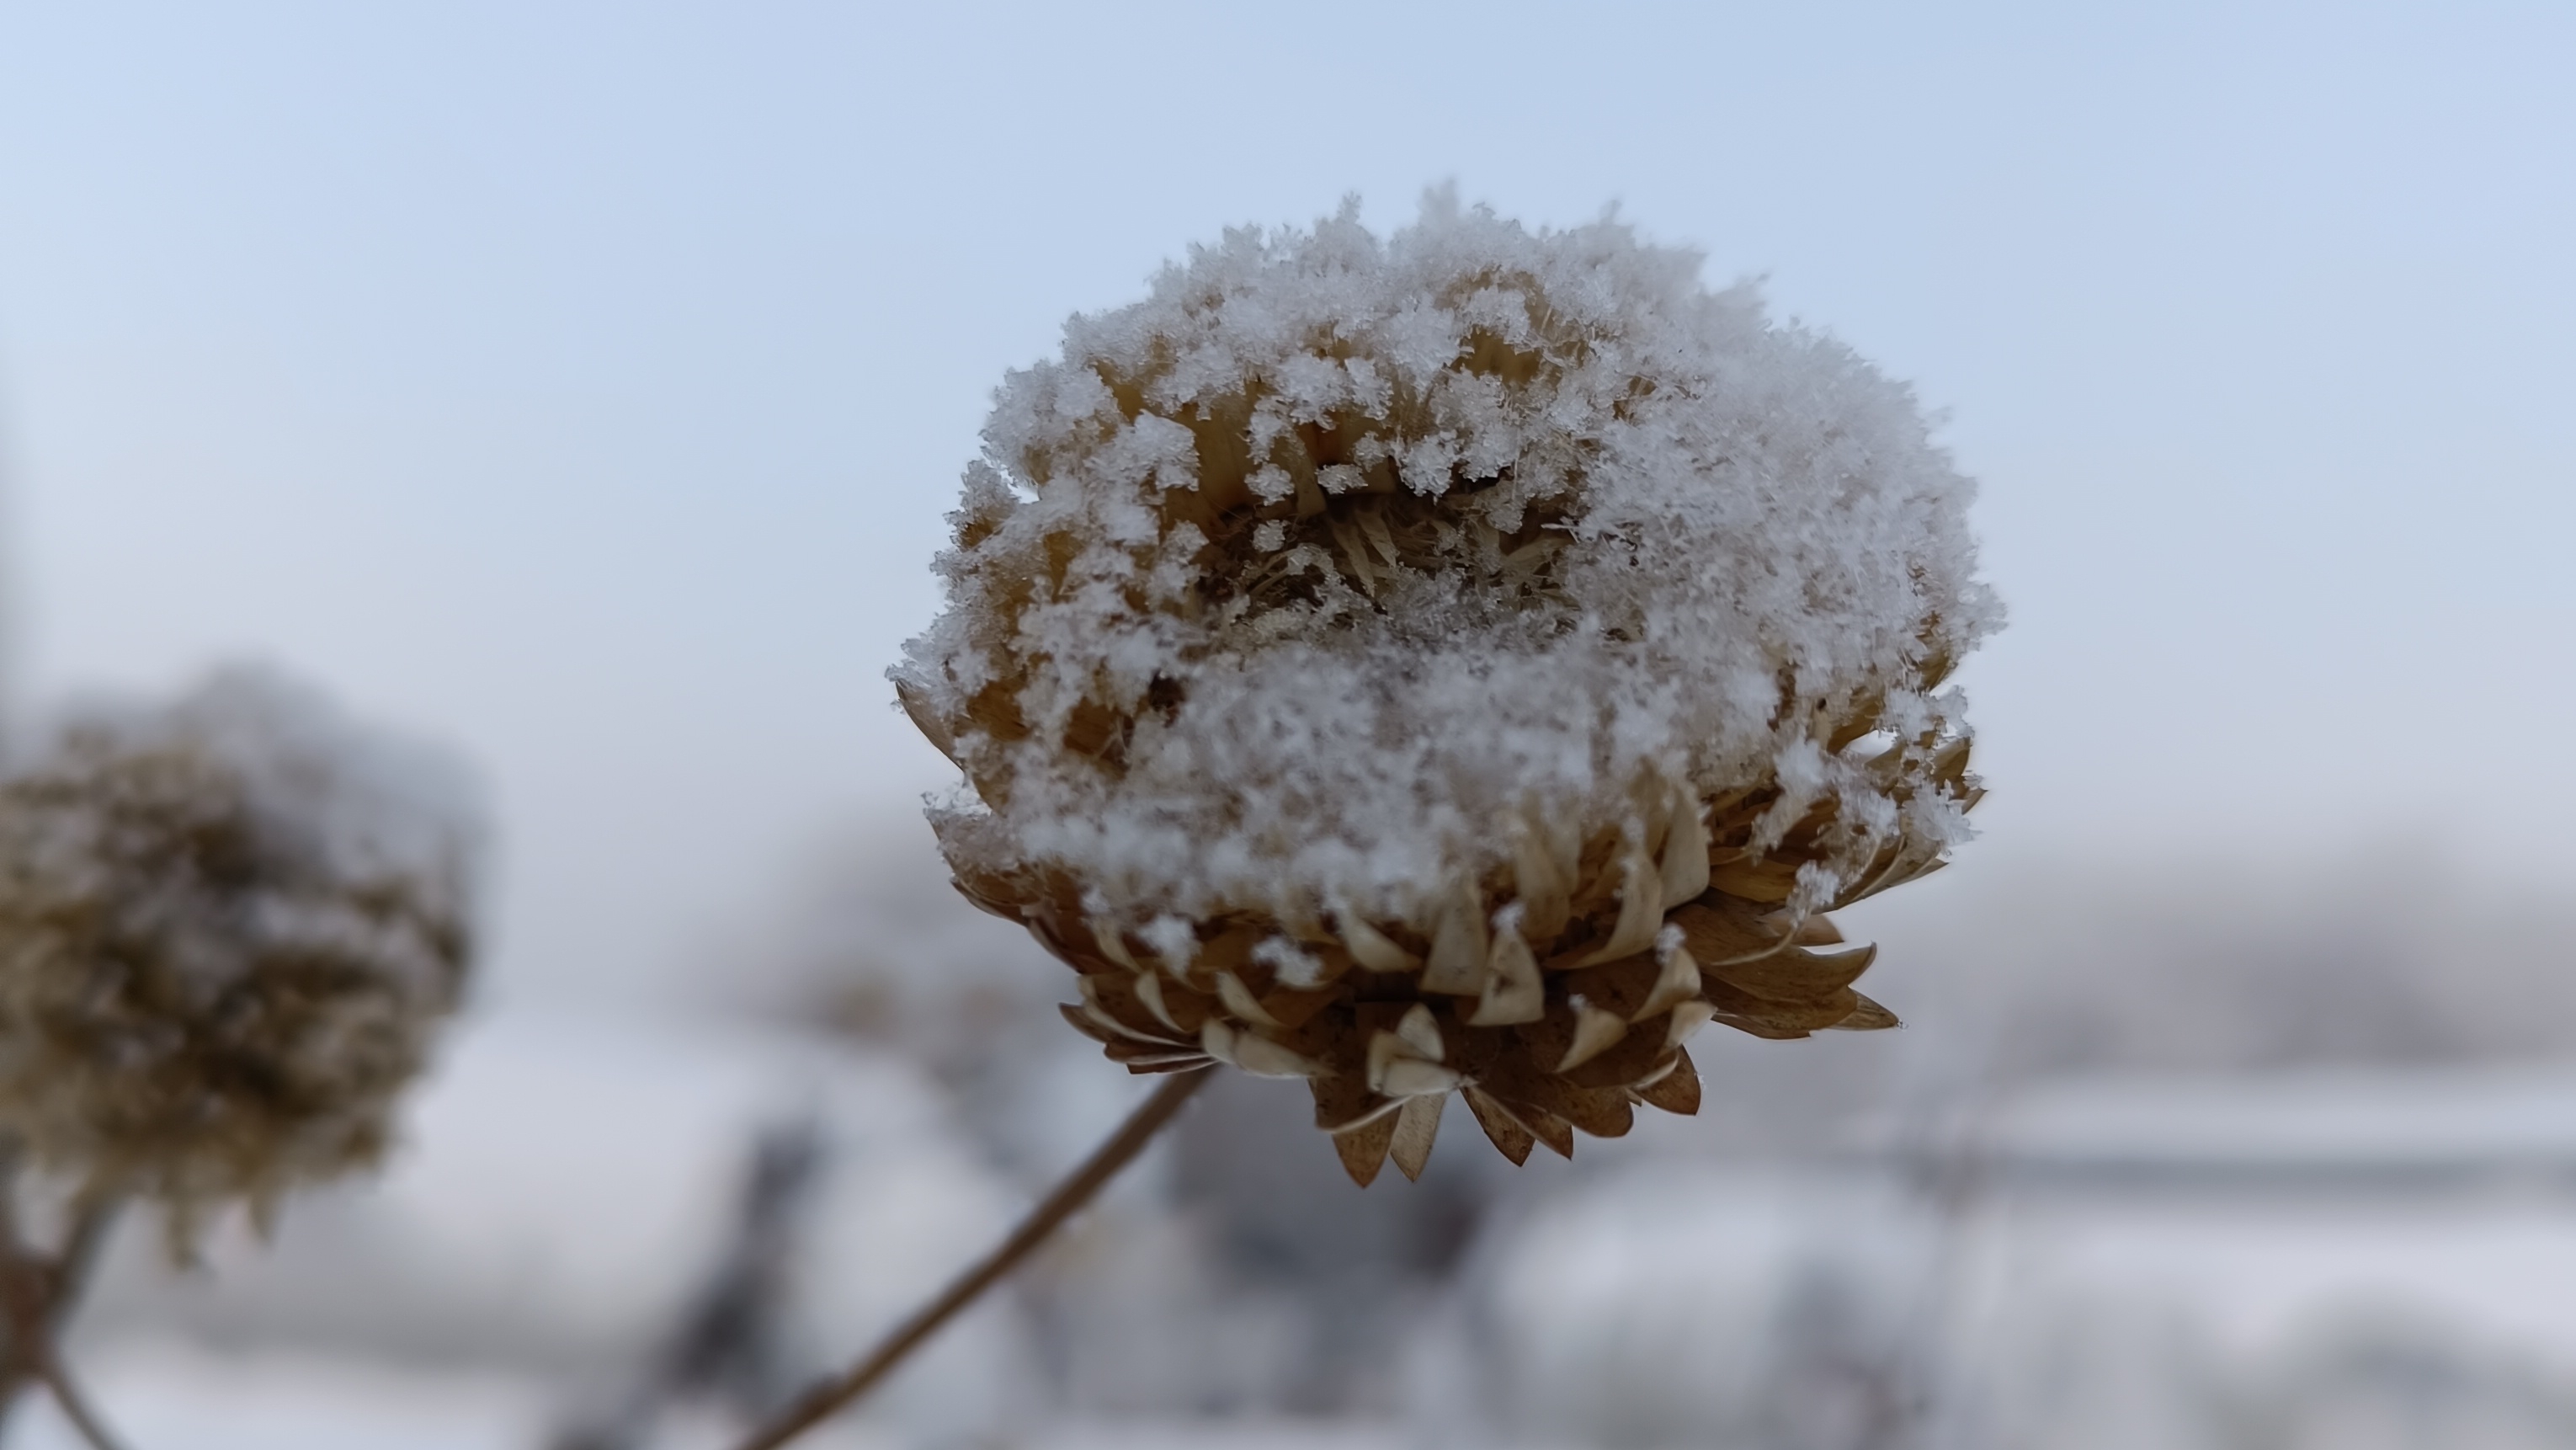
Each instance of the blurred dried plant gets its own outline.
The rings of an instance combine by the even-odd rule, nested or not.
[[[10,1207],[52,1196],[66,1225],[57,1250],[35,1250],[9,1221],[9,1388],[41,1376],[80,1414],[53,1358],[52,1331],[77,1292],[80,1269],[116,1205],[137,1199],[165,1210],[173,1250],[184,1257],[207,1215],[238,1203],[265,1228],[288,1190],[372,1166],[386,1147],[395,1095],[421,1071],[433,1029],[457,1007],[471,957],[473,858],[479,839],[460,772],[438,755],[352,724],[312,692],[265,672],[232,670],[159,708],[94,708],[74,714],[37,756],[0,783],[0,1139],[7,1145]]]

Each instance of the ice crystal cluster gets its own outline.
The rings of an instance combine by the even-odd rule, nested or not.
[[[266,673],[229,671],[161,708],[92,709],[68,719],[44,750],[0,784],[0,1128],[39,1166],[69,1179],[92,1199],[135,1194],[171,1205],[182,1224],[231,1200],[265,1211],[285,1189],[370,1164],[386,1143],[390,1104],[422,1066],[431,1031],[457,1004],[470,959],[473,827],[459,773],[436,754],[363,730],[308,693]]]
[[[1348,210],[1308,231],[1236,232],[1159,275],[1146,301],[1069,323],[1061,356],[1005,380],[941,565],[950,605],[895,674],[906,709],[963,770],[973,796],[933,811],[945,853],[970,898],[1022,922],[1084,974],[1079,1023],[1140,1069],[1215,1059],[1308,1077],[1357,1177],[1388,1150],[1413,1171],[1447,1094],[1460,1088],[1504,1150],[1625,1127],[1627,1102],[1691,1097],[1680,1039],[1708,1017],[1780,1036],[1885,1018],[1847,987],[1867,953],[1809,954],[1836,939],[1819,913],[1938,865],[1975,797],[1951,666],[1998,622],[1964,517],[1972,489],[1934,445],[1910,392],[1828,338],[1771,320],[1751,289],[1705,290],[1696,253],[1646,244],[1617,222],[1538,232],[1435,195],[1416,224],[1379,239]]]

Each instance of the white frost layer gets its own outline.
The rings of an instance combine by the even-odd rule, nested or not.
[[[1161,273],[1146,301],[1068,323],[1062,357],[1008,377],[968,480],[960,548],[942,560],[952,601],[896,676],[946,730],[983,799],[946,823],[948,845],[993,868],[1033,862],[1069,868],[1121,917],[1332,901],[1406,917],[1507,850],[1500,819],[1524,811],[1582,836],[1622,825],[1644,780],[1717,793],[1779,776],[1804,805],[1840,793],[1851,861],[1898,836],[1945,844],[1965,831],[1946,799],[1901,805],[1815,741],[1822,719],[1887,690],[1887,723],[1908,736],[1957,730],[1960,700],[1905,690],[1933,635],[1955,656],[1999,623],[1964,517],[1973,489],[1933,444],[1913,395],[1829,338],[1769,320],[1752,289],[1704,290],[1695,252],[1647,245],[1616,222],[1538,233],[1435,194],[1417,223],[1380,240],[1349,211],[1308,231],[1238,231]],[[1439,502],[1458,569],[1404,568],[1380,556],[1358,588],[1329,544],[1294,544],[1295,505],[1356,492],[1368,474]],[[1241,417],[1257,561],[1311,582],[1295,603],[1255,610],[1203,576],[1243,564],[1161,506],[1167,491],[1200,489],[1207,445],[1190,422]],[[1117,770],[1061,744],[1082,706],[1138,720]],[[1028,736],[1003,742],[975,726],[969,703],[995,680],[1011,681]],[[1297,474],[1300,428],[1337,430],[1351,462]],[[1561,544],[1507,563],[1491,550],[1536,520]],[[1542,358],[1534,376],[1508,378],[1477,362],[1479,347]]]
[[[117,764],[161,755],[194,762],[237,797],[255,820],[269,862],[244,927],[265,940],[353,929],[329,903],[334,896],[397,882],[439,916],[469,925],[485,831],[479,786],[468,767],[435,746],[353,719],[322,693],[271,669],[235,665],[212,673],[175,700],[152,702],[94,699],[64,713],[49,755],[34,765],[61,775],[113,771]],[[96,812],[66,812],[49,827],[61,871],[75,875],[112,868],[121,843],[99,836],[114,829]]]

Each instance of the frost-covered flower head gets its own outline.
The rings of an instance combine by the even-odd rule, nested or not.
[[[443,758],[352,724],[316,696],[266,673],[230,671],[161,708],[90,709],[68,719],[42,753],[0,784],[0,1127],[36,1162],[96,1197],[137,1194],[170,1204],[181,1227],[203,1210],[243,1198],[263,1213],[285,1189],[371,1164],[385,1145],[394,1095],[421,1069],[431,1029],[457,1005],[470,959],[474,826],[460,773]]]
[[[1696,253],[1647,245],[1616,222],[1537,233],[1435,194],[1418,223],[1380,240],[1348,210],[1310,231],[1236,232],[1159,276],[1147,301],[1069,323],[1062,355],[1005,381],[943,563],[951,603],[896,675],[906,708],[963,769],[975,799],[933,813],[948,858],[971,897],[1023,920],[1086,974],[1087,1013],[1237,1061],[1301,1034],[1263,994],[1332,992],[1361,1019],[1388,1000],[1411,1027],[1351,1029],[1455,1070],[1467,1028],[1573,1030],[1615,993],[1581,971],[1644,962],[1657,1017],[1672,1011],[1685,906],[1728,914],[1731,947],[1693,936],[1701,962],[1758,948],[1775,968],[1816,913],[1936,864],[1972,803],[1959,698],[1940,682],[2000,618],[1974,571],[1968,497],[1908,391],[1829,339],[1769,320],[1752,290],[1705,291]],[[1291,1053],[1319,1084],[1347,1074],[1310,1042]],[[1382,1064],[1365,1067],[1364,1117],[1394,1100]],[[1678,1038],[1643,1056],[1647,1071],[1673,1072]],[[1132,976],[1154,1001],[1118,1010]]]

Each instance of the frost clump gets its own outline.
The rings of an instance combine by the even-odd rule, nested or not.
[[[456,1007],[470,960],[476,827],[461,774],[441,757],[353,725],[313,695],[268,674],[235,671],[159,708],[96,708],[72,716],[43,751],[0,783],[0,1132],[93,1202],[142,1195],[174,1207],[180,1237],[200,1210],[243,1199],[264,1212],[286,1188],[368,1166],[384,1148],[394,1096],[422,1067],[432,1029]]]
[[[1705,290],[1696,252],[1647,244],[1618,222],[1538,232],[1434,194],[1417,223],[1380,239],[1345,211],[1309,230],[1237,231],[1160,273],[1145,301],[1068,323],[1062,354],[1005,380],[941,565],[950,605],[895,673],[907,709],[964,770],[976,798],[934,816],[960,878],[1076,881],[1084,914],[1139,930],[1158,917],[1253,912],[1291,924],[1347,910],[1425,934],[1462,887],[1509,877],[1531,834],[1553,843],[1571,878],[1623,836],[1663,835],[1671,800],[1761,808],[1715,858],[1759,865],[1793,828],[1807,832],[1780,900],[1822,909],[1891,859],[1918,865],[1963,835],[1968,787],[1924,774],[1940,746],[1964,737],[1960,698],[1939,681],[1999,621],[1965,519],[1973,487],[1933,444],[1912,393],[1827,337],[1769,319],[1751,287]]]

